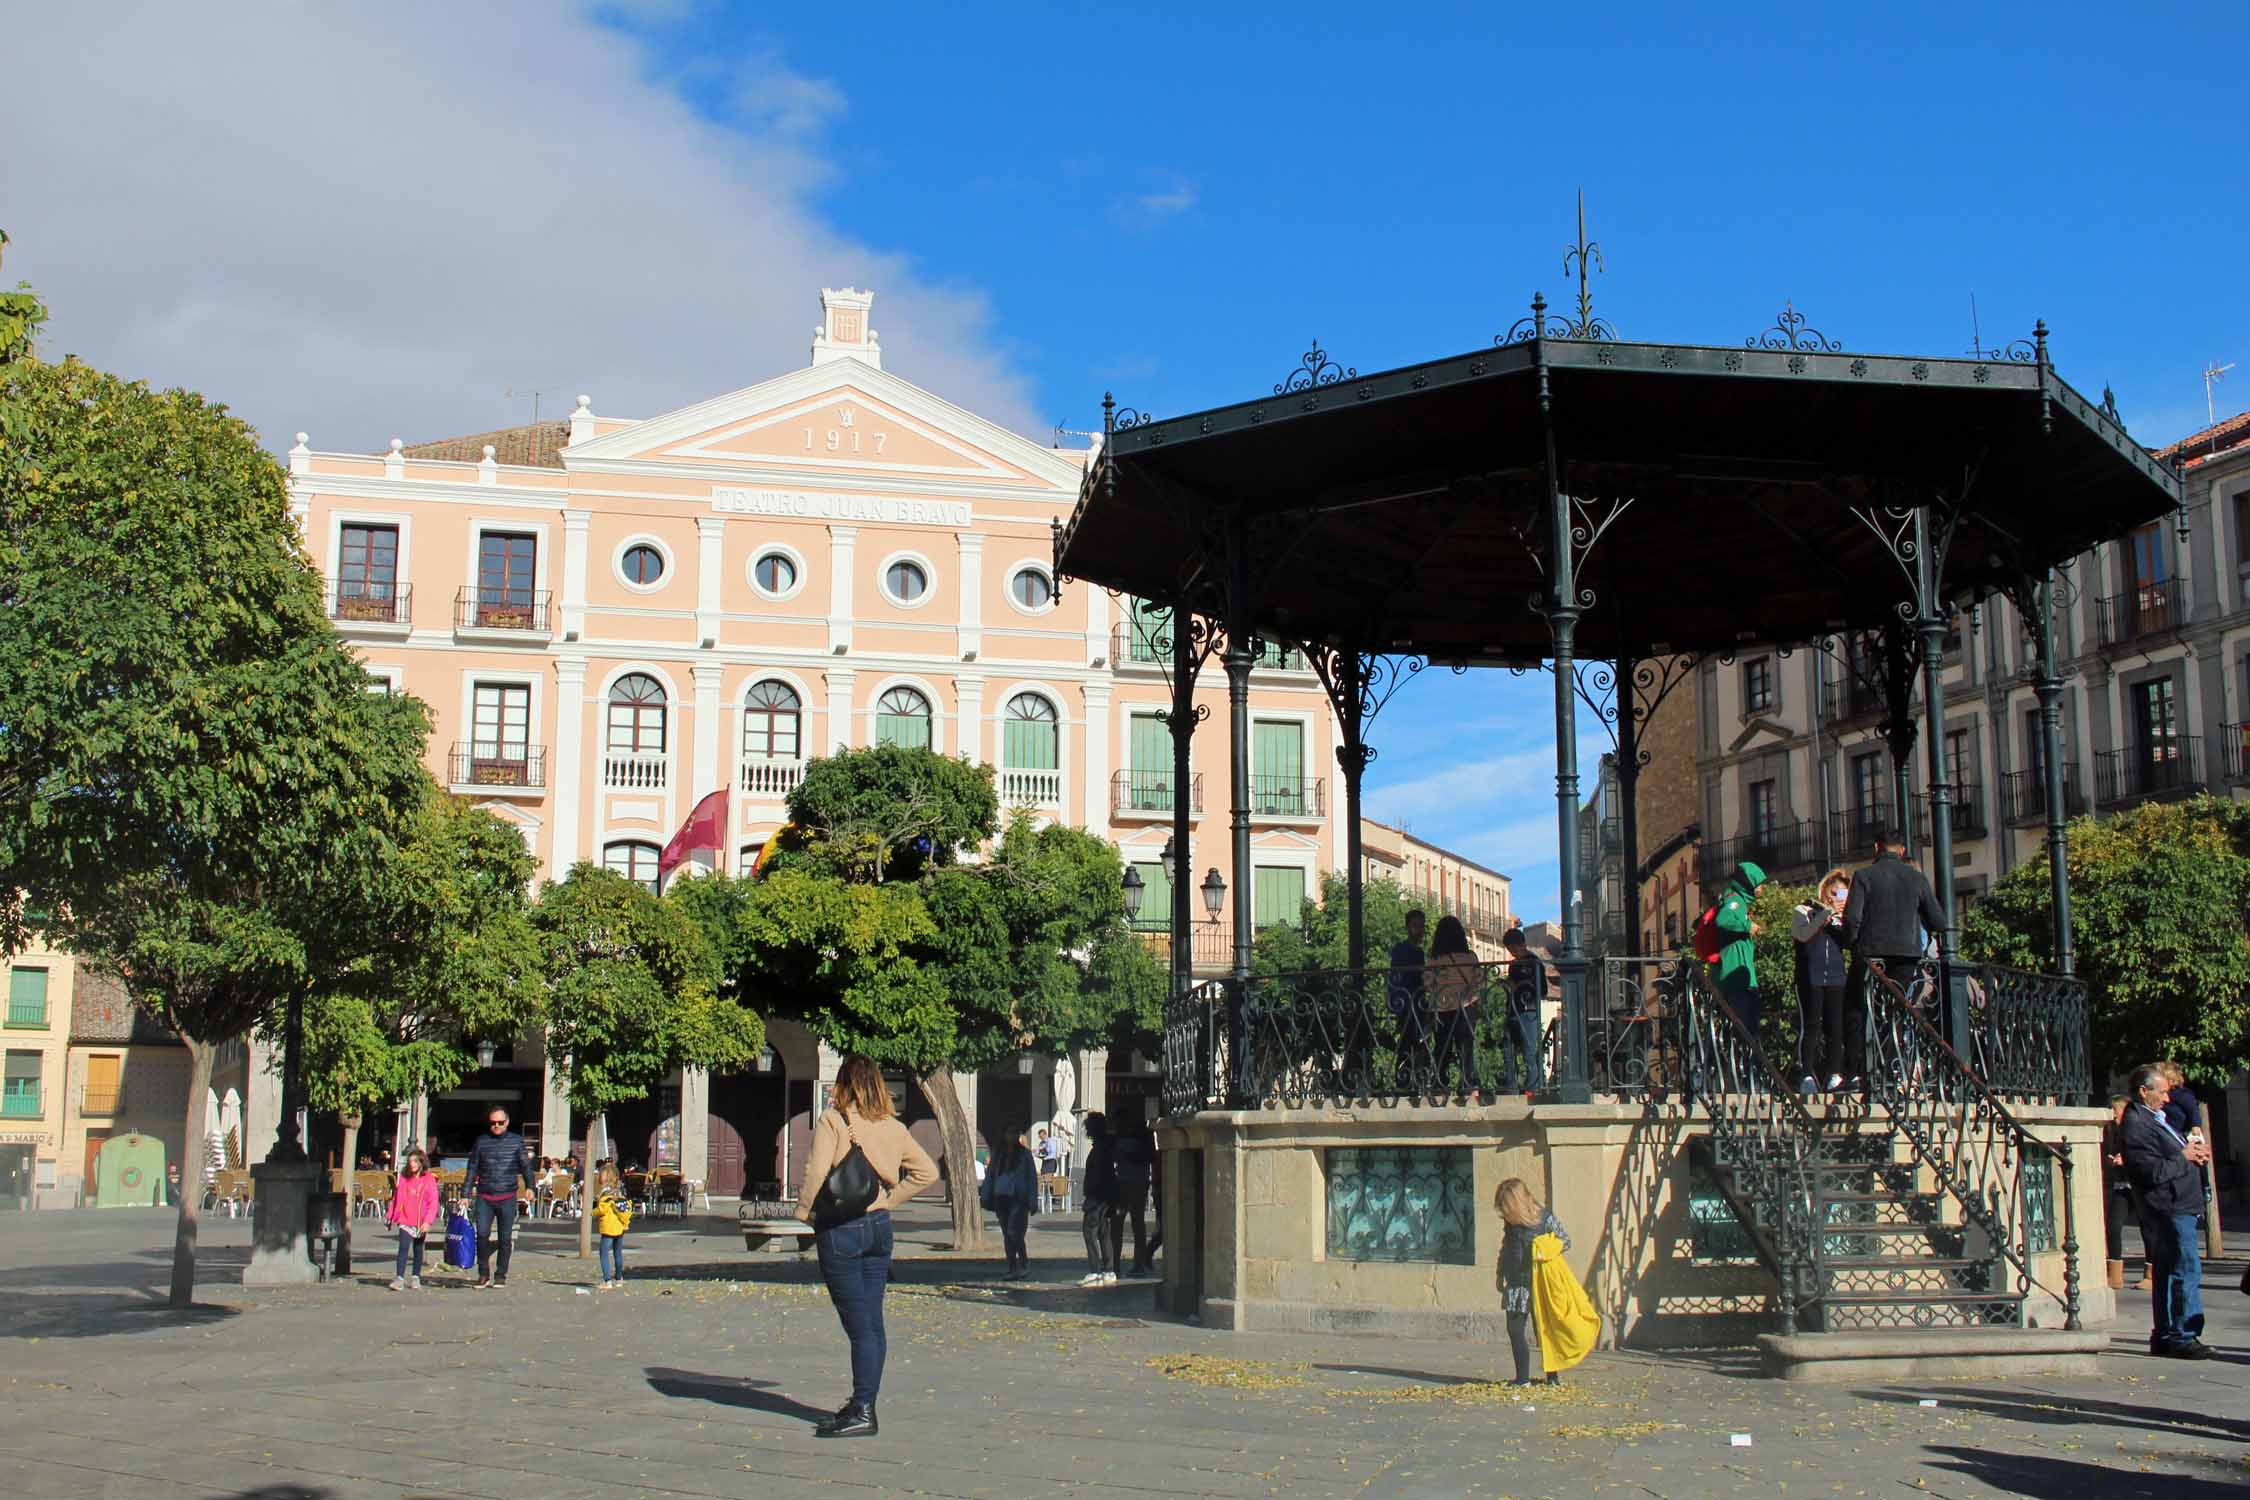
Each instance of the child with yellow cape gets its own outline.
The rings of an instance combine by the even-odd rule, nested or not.
[[[1569,1237],[1555,1216],[1535,1199],[1522,1179],[1510,1178],[1499,1187],[1496,1204],[1505,1223],[1497,1277],[1503,1294],[1516,1377],[1507,1383],[1517,1387],[1531,1385],[1528,1325],[1536,1321],[1541,1346],[1542,1366],[1547,1384],[1559,1383],[1560,1373],[1584,1360],[1599,1336],[1599,1319],[1583,1289],[1562,1258],[1570,1246]]]

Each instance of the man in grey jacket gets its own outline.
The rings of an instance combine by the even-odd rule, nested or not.
[[[2203,1167],[2211,1159],[2208,1144],[2199,1138],[2183,1139],[2163,1116],[2170,1085],[2161,1068],[2152,1064],[2136,1068],[2127,1083],[2135,1103],[2129,1105],[2120,1126],[2126,1175],[2141,1209],[2148,1258],[2152,1310],[2151,1355],[2201,1361],[2213,1352],[2199,1338],[2205,1322],[2200,1289],[2202,1270],[2196,1220],[2203,1208]]]

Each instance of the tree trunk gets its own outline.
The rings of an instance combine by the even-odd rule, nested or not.
[[[342,1153],[341,1157],[344,1203],[344,1232],[336,1247],[334,1273],[338,1277],[349,1276],[352,1270],[351,1243],[357,1184],[356,1179],[357,1143],[360,1126],[360,1115],[356,1114],[338,1114],[342,1132]]]
[[[940,1126],[944,1147],[943,1155],[950,1184],[956,1250],[972,1251],[984,1248],[982,1216],[977,1190],[974,1135],[949,1071],[939,1071],[916,1079]]]
[[[170,1306],[183,1309],[193,1304],[201,1196],[204,1191],[206,1170],[202,1150],[207,1129],[206,1104],[213,1068],[211,1046],[182,1035],[191,1060],[183,1149],[189,1159],[181,1163],[179,1204],[169,1301]]]
[[[604,1115],[589,1115],[586,1125],[583,1152],[583,1167],[578,1185],[581,1209],[579,1239],[579,1258],[583,1260],[592,1257],[593,1208],[595,1199],[595,1182],[598,1175],[594,1155],[595,1131]]]

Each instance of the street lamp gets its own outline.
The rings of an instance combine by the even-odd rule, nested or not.
[[[1168,886],[1172,883],[1179,860],[1179,854],[1175,837],[1168,837],[1160,855],[1160,863],[1166,875]]]
[[[1200,887],[1205,908],[1209,916],[1215,921],[1225,900],[1227,884],[1215,866],[1209,869]]]
[[[1129,921],[1137,919],[1143,902],[1145,884],[1143,878],[1135,868],[1128,864],[1121,881],[1125,912]]]
[[[494,1064],[497,1049],[490,1040],[478,1042],[475,1051],[476,1060],[480,1069],[490,1069]]]

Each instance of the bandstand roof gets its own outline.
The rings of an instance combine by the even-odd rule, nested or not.
[[[1226,526],[1242,516],[1255,625],[1278,635],[1458,661],[1539,660],[1550,653],[1548,624],[1537,606],[1548,539],[1547,458],[1590,541],[1577,583],[1594,596],[1578,626],[1578,653],[1597,658],[1722,650],[1753,641],[1791,642],[1894,620],[1909,584],[1879,528],[1904,536],[1905,511],[1939,496],[1960,501],[1941,576],[1945,598],[1984,594],[2176,509],[2182,482],[2129,437],[2108,404],[2096,406],[2060,378],[2046,359],[2045,335],[1970,360],[1860,354],[1836,348],[1786,312],[1773,333],[1744,347],[1653,344],[1540,334],[1374,375],[1343,369],[1317,349],[1271,394],[1210,410],[1154,419],[1121,412],[1056,543],[1058,571],[1089,582],[1219,615]]]

